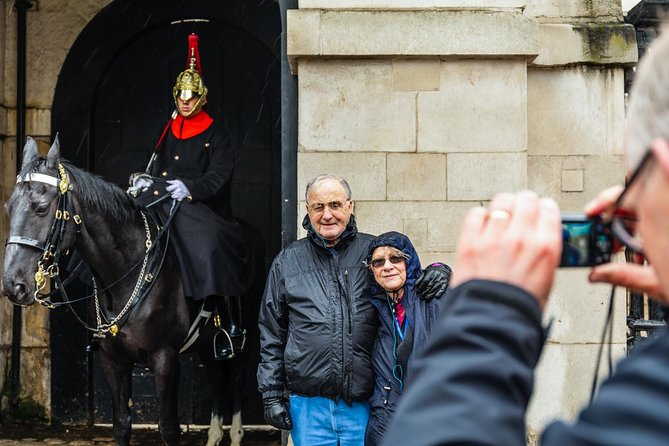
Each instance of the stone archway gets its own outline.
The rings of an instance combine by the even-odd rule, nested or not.
[[[191,32],[199,33],[204,76],[210,92],[208,110],[215,118],[222,119],[236,144],[236,168],[233,190],[233,206],[236,216],[254,224],[262,234],[266,263],[280,249],[280,186],[280,38],[281,26],[278,7],[275,2],[201,0],[185,2],[177,0],[115,0],[97,14],[80,34],[70,50],[60,73],[52,108],[52,133],[59,133],[63,155],[74,163],[121,185],[132,171],[142,170],[153,146],[173,108],[171,89],[177,74],[186,67],[186,36]],[[54,419],[61,421],[102,421],[108,416],[96,402],[102,395],[91,356],[83,352],[87,337],[68,315],[54,313],[52,317],[52,395]],[[184,386],[181,392],[181,422],[202,422],[206,416],[206,397],[199,394],[193,385]],[[136,404],[144,404],[141,421],[152,421],[153,411],[148,381],[140,370],[136,378],[137,394],[149,392],[144,403],[139,395],[133,398]],[[192,358],[181,364],[184,378],[199,379],[197,365]],[[249,372],[250,390],[254,384],[255,370]],[[263,420],[259,408],[250,421]]]

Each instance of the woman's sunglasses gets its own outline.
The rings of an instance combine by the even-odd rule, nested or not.
[[[372,268],[377,269],[381,268],[385,265],[386,261],[387,260],[388,260],[393,264],[398,264],[405,261],[405,257],[398,255],[392,255],[387,258],[379,258],[371,260],[370,265]]]

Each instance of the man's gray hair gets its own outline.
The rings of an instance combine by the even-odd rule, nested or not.
[[[638,67],[631,93],[627,116],[626,149],[626,157],[628,170],[635,170],[654,138],[661,138],[669,141],[669,25],[665,24],[660,35],[645,54]]]
[[[308,197],[311,191],[324,181],[329,180],[334,180],[340,183],[346,192],[347,200],[351,200],[351,190],[349,185],[346,180],[342,177],[332,174],[320,174],[310,180],[307,184],[305,194],[305,201],[308,201]]]

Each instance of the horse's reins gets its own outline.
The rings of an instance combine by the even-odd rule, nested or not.
[[[58,165],[59,178],[35,172],[17,177],[17,183],[37,181],[57,187],[59,192],[57,207],[45,243],[29,237],[21,236],[10,236],[5,244],[18,244],[33,247],[43,252],[38,264],[35,280],[36,289],[34,293],[35,301],[51,309],[66,304],[84,328],[94,332],[94,336],[104,337],[109,333],[114,336],[119,332],[119,327],[127,318],[132,311],[148,294],[153,285],[155,277],[160,272],[167,250],[166,242],[155,274],[145,273],[149,257],[165,234],[169,239],[169,226],[179,204],[173,205],[168,219],[155,238],[155,242],[151,241],[150,227],[143,211],[141,213],[146,233],[146,250],[144,256],[123,275],[111,284],[103,288],[103,292],[117,284],[141,264],[142,266],[139,276],[129,299],[117,316],[109,321],[101,310],[99,305],[97,284],[93,281],[97,327],[89,327],[74,310],[71,304],[91,297],[90,295],[73,301],[69,300],[64,286],[71,281],[69,276],[64,284],[60,279],[58,262],[62,253],[60,243],[63,239],[67,222],[71,218],[67,207],[68,191],[73,189],[63,165]],[[52,302],[48,299],[54,292],[46,294],[41,293],[45,286],[47,276],[56,282],[56,288],[63,298],[64,302]],[[77,226],[76,233],[80,234],[81,217],[76,214],[72,217]],[[149,270],[155,266],[158,257],[153,255]]]

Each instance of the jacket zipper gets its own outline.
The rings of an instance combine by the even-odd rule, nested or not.
[[[345,336],[343,319],[344,317],[344,311],[342,299],[340,297],[339,303],[341,319],[340,332],[341,340],[340,338],[341,352],[340,350],[341,358],[340,372],[341,374],[341,380],[336,383],[339,390],[338,393],[343,394],[345,391],[346,384],[345,382],[346,378],[345,367],[346,360],[345,353]],[[339,279],[338,272],[339,260],[335,251],[333,249],[332,251],[333,273],[338,291],[341,291],[341,285]]]

